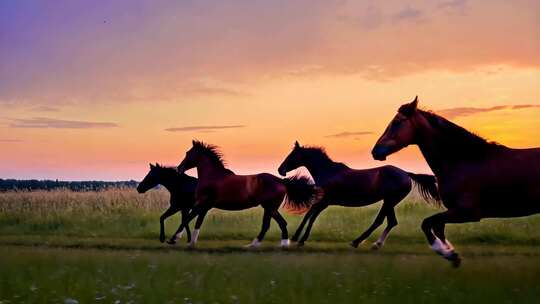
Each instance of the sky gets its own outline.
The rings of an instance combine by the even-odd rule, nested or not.
[[[409,147],[382,162],[373,161],[369,152],[400,105],[418,96],[422,108],[432,110],[487,138],[515,148],[540,146],[540,1],[498,1],[447,0],[433,1],[362,1],[330,0],[288,1],[204,1],[110,1],[97,4],[93,1],[0,1],[0,178],[22,178],[81,180],[139,180],[148,172],[148,162],[177,166],[190,146],[193,138],[220,146],[229,168],[240,174],[263,172],[277,173],[277,168],[298,140],[301,144],[323,146],[332,158],[357,169],[392,164],[411,171],[430,172],[417,147]]]

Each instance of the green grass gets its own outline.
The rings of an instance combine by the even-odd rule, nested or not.
[[[258,232],[261,224],[262,211],[258,209],[236,212],[211,211],[204,223],[198,248],[191,251],[182,243],[172,247],[158,242],[158,216],[168,205],[168,196],[162,190],[139,196],[134,190],[111,190],[102,192],[78,193],[67,191],[7,193],[0,194],[0,303],[63,303],[68,297],[83,303],[173,303],[468,303],[537,303],[540,295],[540,216],[502,220],[486,220],[478,223],[449,226],[447,234],[464,258],[462,268],[453,269],[442,259],[430,251],[419,228],[422,219],[439,211],[412,195],[397,208],[398,225],[392,232],[385,247],[377,252],[369,250],[368,244],[354,250],[347,244],[371,224],[378,210],[379,205],[362,208],[331,207],[321,215],[305,248],[294,248],[284,251],[277,247],[279,236],[277,225],[273,223],[263,247],[254,251],[243,248]],[[286,215],[291,235],[301,219],[300,215]],[[177,216],[166,223],[168,235],[178,226]],[[370,243],[378,237],[382,227],[370,237]]]

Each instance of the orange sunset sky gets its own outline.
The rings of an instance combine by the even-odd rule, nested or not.
[[[540,147],[540,1],[482,1],[452,0],[430,1],[253,1],[102,1],[0,1],[0,178],[23,178],[85,180],[93,179],[108,180],[140,179],[147,173],[149,161],[177,166],[194,137],[220,146],[231,169],[239,173],[274,172],[297,140],[304,144],[324,146],[332,158],[358,168],[384,165],[373,160],[369,152],[400,104],[419,96],[421,107],[435,111],[478,134],[512,147]],[[412,171],[430,172],[416,147],[410,147],[385,161]]]

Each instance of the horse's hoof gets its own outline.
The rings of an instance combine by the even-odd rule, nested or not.
[[[305,244],[304,241],[301,241],[297,243],[296,246],[300,248],[300,247],[304,247]]]
[[[461,264],[461,259],[457,253],[453,252],[452,254],[445,258],[452,263],[451,264],[454,268],[458,268]]]
[[[167,244],[171,245],[175,245],[176,243],[176,241],[171,239],[172,240],[167,240]]]
[[[294,236],[289,240],[292,242],[298,242],[299,237],[295,236]]]
[[[375,250],[374,251],[378,250],[382,248],[382,244],[376,242],[371,246],[371,250]]]
[[[254,239],[250,244],[243,246],[246,248],[247,248],[251,249],[260,247],[261,243],[258,239]]]
[[[195,249],[196,248],[196,244],[195,243],[191,243],[185,248],[190,249]]]
[[[358,248],[359,244],[359,243],[354,241],[350,243],[350,246],[354,248]]]
[[[280,243],[280,247],[285,249],[289,248],[290,242],[290,240],[288,239],[282,239]]]

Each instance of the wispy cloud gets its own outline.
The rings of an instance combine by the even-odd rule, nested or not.
[[[327,135],[324,137],[329,138],[347,138],[365,135],[369,135],[374,133],[370,131],[345,131],[339,133]]]
[[[468,0],[451,0],[447,1],[444,1],[438,4],[437,3],[437,8],[444,9],[444,10],[453,11],[457,12],[464,13],[466,9]]]
[[[193,96],[215,96],[236,97],[244,97],[250,95],[247,93],[239,90],[216,86],[204,85],[198,84],[184,87],[181,91],[182,94]]]
[[[7,143],[13,143],[22,142],[22,140],[18,139],[1,139],[0,137],[0,142]]]
[[[43,105],[41,106],[37,106],[30,109],[30,111],[39,112],[56,112],[60,111],[60,109],[56,107],[47,106],[43,106]]]
[[[437,111],[437,113],[447,118],[451,119],[453,118],[469,116],[478,114],[502,110],[507,109],[515,110],[529,108],[540,108],[540,105],[530,104],[524,104],[522,105],[504,105],[488,107],[460,107],[444,109]]]
[[[118,124],[110,122],[98,122],[82,121],[66,120],[49,118],[41,117],[33,117],[35,118],[23,119],[8,119],[12,122],[7,125],[12,128],[45,128],[68,129],[82,129],[103,128],[107,128],[118,127]]]
[[[231,129],[245,128],[247,126],[243,125],[200,125],[198,126],[174,127],[165,129],[165,131],[174,132],[188,132],[192,131],[199,132],[206,132],[206,133],[220,130]]]
[[[516,105],[512,106],[512,109],[517,110],[517,109],[534,108],[540,108],[540,105],[530,104],[525,104],[521,105]]]
[[[407,7],[403,9],[402,9],[392,16],[392,20],[395,22],[408,21],[416,21],[421,19],[425,16],[421,10],[411,7]]]

